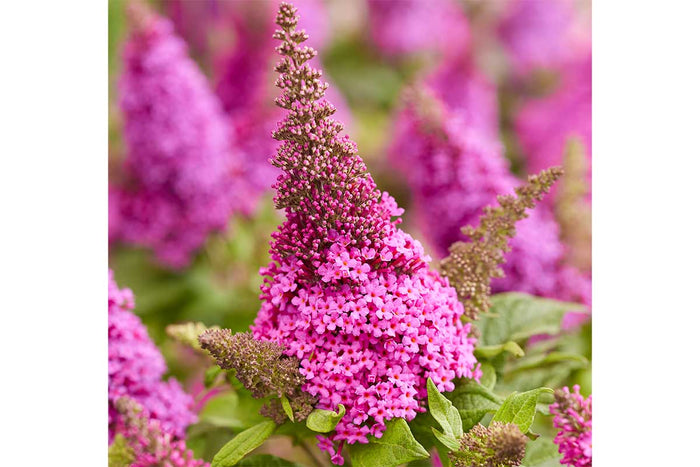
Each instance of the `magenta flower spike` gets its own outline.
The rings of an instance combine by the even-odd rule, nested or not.
[[[411,189],[419,227],[441,257],[447,256],[450,245],[465,238],[460,229],[466,225],[476,226],[484,208],[496,204],[498,195],[510,192],[521,182],[509,172],[501,145],[478,122],[472,123],[458,108],[453,110],[428,88],[407,94],[405,107],[397,115],[390,159],[396,168],[403,172]],[[512,250],[506,254],[506,263],[502,266],[506,276],[492,281],[493,292],[519,291],[552,298],[589,303],[591,281],[573,268],[564,265],[566,249],[559,239],[559,228],[548,206],[537,206],[529,216],[517,223],[517,233],[509,243]],[[472,109],[472,114],[479,114],[478,110]]]
[[[581,387],[574,385],[572,393],[567,386],[555,392],[555,403],[550,406],[550,411],[554,416],[553,424],[555,428],[559,430],[553,441],[559,446],[559,451],[563,456],[560,464],[576,467],[592,467],[592,395],[584,399],[579,391]]]
[[[195,252],[201,247],[210,232],[224,229],[233,214],[251,209],[242,164],[232,145],[232,136],[226,116],[197,66],[188,56],[185,42],[174,35],[171,23],[142,8],[132,8],[131,15],[133,30],[124,50],[124,69],[119,84],[120,105],[124,118],[124,137],[128,153],[124,168],[125,182],[110,189],[110,231],[112,238],[152,249],[162,263],[177,268],[186,266]]]
[[[334,409],[342,403],[348,411],[331,435],[321,438],[319,446],[331,453],[333,462],[342,464],[342,444],[368,443],[367,435],[382,436],[386,421],[398,416],[410,420],[425,409],[426,381],[430,377],[441,391],[453,390],[455,377],[480,378],[481,371],[473,354],[475,339],[469,335],[472,327],[459,321],[465,310],[446,280],[428,268],[429,258],[418,241],[396,227],[402,211],[390,195],[379,191],[349,136],[340,136],[343,126],[331,117],[336,109],[323,97],[328,85],[321,80],[321,72],[307,64],[316,51],[300,44],[308,38],[305,32],[296,30],[298,18],[294,6],[282,2],[276,22],[281,28],[274,36],[283,42],[277,49],[283,57],[276,68],[280,75],[277,84],[283,91],[276,103],[288,113],[273,135],[282,143],[272,163],[283,171],[275,184],[277,207],[285,210],[286,220],[273,235],[271,246],[272,262],[260,271],[265,277],[261,292],[262,307],[252,328],[254,337],[283,344],[286,354],[300,359],[300,370],[306,379],[303,390],[318,398],[317,408]]]
[[[131,289],[119,289],[110,270],[109,275],[108,320],[108,350],[109,358],[108,367],[109,433],[111,441],[115,433],[115,425],[121,422],[121,416],[115,406],[117,400],[123,397],[129,397],[142,406],[145,416],[158,421],[163,430],[179,438],[184,437],[186,427],[197,420],[191,409],[193,400],[173,377],[167,381],[161,380],[167,369],[164,360],[158,349],[149,337],[146,329],[139,318],[131,311],[135,305]]]

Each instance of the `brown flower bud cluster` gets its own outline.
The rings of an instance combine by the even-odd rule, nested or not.
[[[544,170],[538,174],[530,176],[525,184],[515,189],[517,196],[503,195],[498,197],[498,206],[485,208],[479,224],[476,228],[468,225],[461,230],[471,241],[457,241],[450,246],[449,255],[440,262],[440,268],[443,275],[449,279],[450,283],[456,290],[465,308],[465,315],[471,319],[476,319],[479,313],[488,310],[490,306],[491,278],[504,277],[500,265],[505,262],[504,254],[510,250],[508,240],[516,235],[516,222],[527,217],[527,209],[533,209],[564,171],[560,167],[555,167]]]
[[[449,454],[451,460],[455,467],[502,467],[519,466],[525,454],[525,447],[528,439],[520,430],[517,425],[510,423],[494,422],[487,428],[480,424],[474,427],[460,439],[460,449]]]
[[[209,329],[198,338],[201,348],[208,351],[222,369],[235,371],[236,376],[243,386],[251,392],[254,398],[265,398],[271,396],[286,397],[289,402],[296,422],[305,419],[312,410],[317,399],[300,389],[305,380],[304,376],[299,373],[299,358],[284,356],[284,347],[272,342],[257,340],[249,333],[233,333],[228,329]],[[283,423],[286,417],[280,399],[274,399],[261,409],[261,414],[271,418],[278,423]]]

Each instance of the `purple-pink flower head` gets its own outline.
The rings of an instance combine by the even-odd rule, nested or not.
[[[469,48],[471,38],[468,20],[459,3],[453,0],[404,0],[398,1],[368,0],[369,23],[371,36],[378,49],[390,56],[432,52],[456,56],[464,54]]]
[[[427,88],[406,93],[406,104],[397,115],[390,157],[396,168],[402,171],[411,189],[420,229],[441,256],[446,256],[450,245],[465,238],[460,229],[466,225],[476,226],[485,207],[495,205],[498,195],[511,192],[521,183],[509,172],[501,144],[480,130],[478,125],[471,126],[461,114],[456,115]],[[505,277],[494,280],[493,292],[518,291],[567,300],[584,301],[586,280],[574,271],[562,265],[566,250],[559,240],[558,225],[547,206],[537,206],[528,217],[517,223],[517,234],[510,242],[511,251],[507,253],[504,267]]]
[[[124,70],[119,83],[120,104],[124,117],[124,138],[128,152],[124,168],[126,183],[111,188],[110,212],[116,215],[111,218],[113,236],[126,242],[152,248],[161,262],[176,267],[185,266],[211,231],[224,229],[233,213],[250,209],[240,160],[232,145],[232,137],[226,116],[195,63],[188,57],[185,42],[173,35],[171,23],[147,11],[136,9],[132,11],[133,30],[124,50]]]
[[[134,304],[132,291],[128,289],[118,289],[110,269],[109,273],[108,304],[108,372],[109,426],[110,440],[114,434],[114,427],[121,419],[114,405],[120,397],[130,397],[143,406],[144,412],[148,417],[159,421],[163,429],[177,437],[183,437],[187,426],[197,420],[191,409],[193,400],[181,387],[175,379],[161,381],[167,369],[165,362],[158,349],[149,337],[146,329],[140,320],[132,311]]]
[[[588,180],[590,184],[590,163],[592,144],[592,132],[591,113],[592,107],[591,68],[591,55],[582,60],[569,64],[563,69],[557,89],[548,96],[528,99],[516,115],[515,127],[518,141],[526,157],[528,170],[535,171],[553,164],[561,164],[567,142],[571,138],[576,138],[583,142],[588,160]]]
[[[110,453],[110,466],[113,455],[118,455],[121,462],[128,463],[132,467],[174,466],[185,467],[209,467],[209,463],[195,458],[191,450],[187,449],[185,441],[174,436],[164,428],[159,420],[148,417],[144,411],[143,407],[130,397],[120,397],[115,404],[115,409],[119,416],[119,420],[116,429],[120,442],[115,441]],[[112,452],[120,444],[118,453]]]
[[[517,72],[527,72],[540,68],[553,68],[557,67],[568,58],[571,52],[571,32],[574,25],[574,0],[510,0],[507,5],[505,15],[499,27],[499,34],[509,55],[513,66]]]
[[[277,84],[283,91],[276,103],[288,112],[273,136],[283,142],[272,163],[283,170],[277,181],[275,203],[286,211],[286,220],[274,234],[271,249],[272,261],[263,271],[262,306],[252,330],[256,338],[275,341],[285,346],[285,353],[299,357],[302,375],[307,379],[302,389],[318,398],[318,408],[333,409],[343,403],[348,411],[333,433],[323,440],[319,446],[334,453],[332,460],[338,464],[343,460],[333,443],[366,443],[368,435],[382,436],[386,421],[397,416],[410,420],[424,409],[426,380],[430,377],[441,391],[452,390],[454,377],[478,378],[481,372],[473,354],[475,339],[469,337],[470,325],[459,321],[464,309],[446,280],[428,268],[429,259],[418,242],[397,227],[402,211],[388,194],[379,191],[349,136],[339,136],[343,126],[331,117],[335,108],[323,97],[327,86],[321,79],[321,72],[306,64],[316,51],[301,45],[307,34],[296,30],[297,20],[293,6],[283,3],[276,22],[282,29],[274,35],[283,42],[277,49],[283,57],[276,69],[280,74]]]
[[[550,406],[550,411],[554,416],[553,424],[555,428],[559,430],[553,441],[559,446],[559,451],[563,456],[561,464],[576,467],[592,467],[592,395],[585,398],[579,393],[580,387],[576,384],[572,393],[567,386],[555,392],[555,403]]]

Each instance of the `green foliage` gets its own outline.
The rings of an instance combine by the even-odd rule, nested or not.
[[[108,450],[108,467],[129,467],[134,460],[134,452],[128,445],[126,439],[121,434],[117,434]]]
[[[581,388],[590,388],[591,327],[589,323],[574,330],[561,333],[555,337],[546,339],[533,344],[529,344],[525,349],[526,356],[522,359],[505,362],[501,367],[501,376],[498,387],[501,391],[524,391],[544,386],[553,387],[570,386],[583,383]]]
[[[482,420],[487,413],[495,413],[500,407],[503,399],[494,393],[488,388],[472,380],[461,379],[456,381],[456,389],[447,397],[452,401],[453,405],[457,408],[462,419],[463,430],[466,432]]]
[[[560,465],[561,454],[559,454],[557,445],[553,443],[553,439],[546,437],[541,437],[528,443],[522,465],[524,467],[559,467]]]
[[[338,412],[328,410],[318,409],[313,410],[308,416],[306,420],[306,426],[311,430],[316,432],[325,433],[329,432],[335,429],[335,428],[346,412],[346,410],[343,404],[338,404]]]
[[[444,434],[438,430],[433,427],[430,427],[435,437],[445,446],[450,450],[454,451],[459,449],[459,442],[454,436],[450,435]]]
[[[537,403],[540,395],[544,393],[553,393],[554,391],[549,388],[540,388],[522,393],[514,393],[508,396],[501,406],[492,418],[492,422],[512,423],[518,426],[522,433],[527,433],[532,425],[535,416]]]
[[[370,437],[370,442],[366,444],[355,444],[350,447],[350,454],[353,467],[392,467],[415,460],[429,457],[429,453],[415,439],[405,419],[394,419],[386,422],[386,430],[381,438]]]
[[[295,463],[279,457],[267,454],[259,454],[250,456],[240,461],[237,465],[240,467],[305,467],[300,464]]]
[[[211,388],[215,384],[216,380],[219,375],[223,371],[218,365],[214,365],[210,367],[205,371],[204,380],[204,384],[207,389]]]
[[[240,433],[230,441],[215,455],[211,465],[213,467],[228,467],[236,465],[244,456],[258,447],[273,433],[276,427],[275,423],[271,421],[264,421]]]
[[[477,358],[492,358],[501,354],[507,352],[517,357],[523,357],[525,354],[522,348],[518,344],[513,341],[509,341],[503,344],[477,347],[474,353]]]
[[[288,417],[290,421],[294,422],[294,417],[292,408],[289,401],[287,397],[283,394],[280,399],[282,407],[285,413]]]
[[[463,432],[462,421],[458,409],[453,406],[452,402],[443,395],[439,391],[432,380],[429,377],[427,381],[428,403],[430,413],[442,428],[444,433],[440,432],[433,427],[431,427],[434,434],[438,440],[451,450],[455,450],[459,448],[458,438],[462,436]]]
[[[491,296],[492,306],[489,313],[483,316],[476,323],[481,332],[481,344],[485,346],[491,346],[503,344],[509,341],[523,341],[535,335],[546,334],[557,334],[561,329],[561,321],[565,313],[572,311],[583,311],[584,307],[579,304],[562,302],[533,296],[523,293],[509,292]]]
[[[218,395],[209,400],[200,413],[198,425],[212,425],[216,427],[223,427],[238,431],[248,428],[265,419],[258,413],[263,402],[252,398],[249,393],[242,391],[238,392],[229,392]]]
[[[496,372],[493,366],[487,363],[482,363],[481,367],[482,371],[482,376],[480,380],[481,385],[482,385],[488,389],[492,390],[495,386],[497,381],[497,377]]]

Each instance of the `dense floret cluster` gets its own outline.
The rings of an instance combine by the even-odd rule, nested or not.
[[[203,75],[188,56],[185,42],[173,34],[171,22],[136,7],[132,11],[132,34],[124,49],[124,68],[119,85],[120,104],[124,119],[124,136],[128,152],[124,167],[123,182],[112,187],[110,195],[111,233],[113,238],[153,249],[160,261],[174,267],[187,266],[191,256],[203,243],[210,232],[224,229],[233,213],[250,210],[250,201],[242,174],[244,168],[233,146],[232,134],[225,114]]]
[[[123,397],[129,397],[142,406],[146,416],[158,420],[164,430],[176,437],[183,437],[187,426],[197,420],[191,409],[193,401],[174,378],[167,381],[161,381],[167,369],[165,362],[158,349],[149,337],[145,327],[137,316],[131,311],[134,306],[133,293],[128,289],[119,289],[110,270],[109,275],[108,319],[108,345],[109,361],[108,366],[109,380],[108,387],[110,440],[114,434],[114,425],[120,422],[120,417],[115,407],[116,401]]]
[[[342,402],[348,412],[321,447],[333,451],[332,442],[367,443],[367,435],[381,436],[387,420],[398,416],[409,420],[424,409],[426,379],[431,377],[441,391],[454,389],[453,377],[479,378],[481,372],[473,355],[475,339],[468,336],[472,327],[459,321],[464,309],[446,280],[428,268],[428,260],[419,242],[397,228],[394,218],[403,212],[389,195],[380,193],[348,136],[338,136],[343,126],[330,117],[335,110],[323,97],[327,85],[320,80],[321,73],[304,63],[316,55],[314,50],[300,45],[307,35],[296,29],[297,19],[293,6],[282,4],[277,22],[282,28],[275,36],[283,41],[278,49],[284,57],[277,67],[281,75],[277,84],[284,92],[276,102],[289,113],[274,134],[283,142],[273,163],[282,169],[275,199],[278,207],[285,208],[287,219],[273,236],[272,263],[262,270],[265,277],[261,297],[263,304],[253,327],[255,337],[278,342],[286,347],[285,353],[299,357],[306,382],[304,390],[319,398],[319,408],[334,409]],[[337,450],[333,461],[342,461]]]
[[[564,455],[560,463],[576,467],[592,467],[592,395],[585,399],[580,393],[580,386],[574,385],[572,393],[567,386],[555,392],[555,403],[550,406],[550,411],[554,416],[553,424],[559,431],[554,440],[559,446],[559,452]]]

